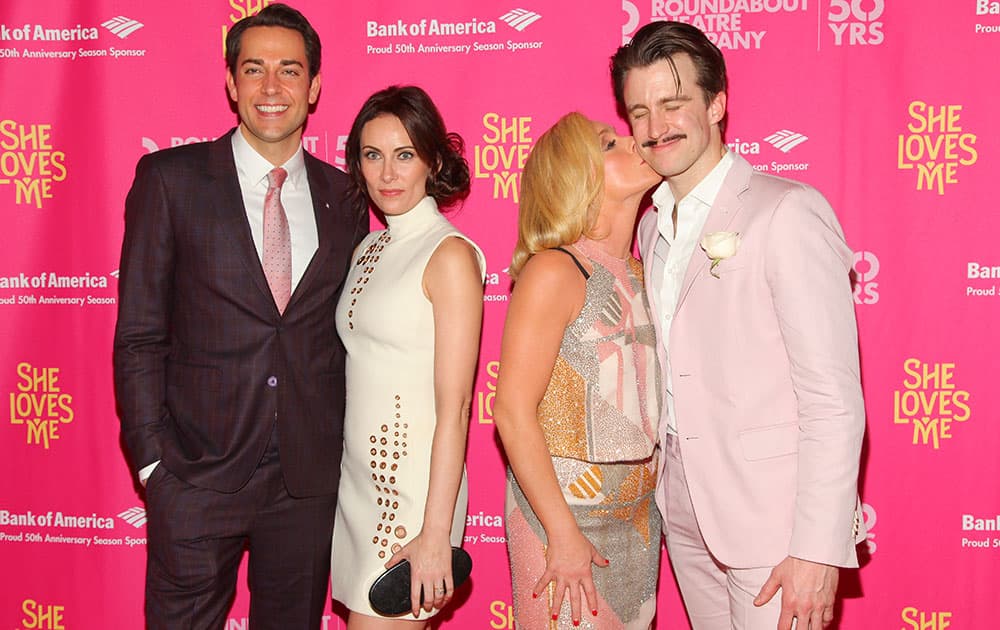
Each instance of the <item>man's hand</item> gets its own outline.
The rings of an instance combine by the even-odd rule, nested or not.
[[[812,562],[788,556],[772,570],[771,574],[754,601],[754,606],[763,606],[781,589],[781,612],[776,630],[792,630],[793,619],[797,619],[796,630],[821,630],[830,624],[834,618],[833,610],[839,577],[838,567]]]

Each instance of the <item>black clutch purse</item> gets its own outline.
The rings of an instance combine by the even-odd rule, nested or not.
[[[406,559],[379,575],[370,588],[368,597],[371,607],[379,614],[385,616],[398,616],[411,611],[411,585],[410,564]],[[456,589],[467,580],[471,573],[472,565],[471,557],[464,549],[457,547],[452,547],[452,573],[454,588]],[[421,604],[423,604],[423,592],[421,592]]]

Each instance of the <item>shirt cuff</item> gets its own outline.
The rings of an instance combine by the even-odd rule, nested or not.
[[[152,463],[144,467],[138,471],[138,477],[141,484],[144,488],[148,479],[151,475],[154,470],[159,464],[161,460],[157,460]]]

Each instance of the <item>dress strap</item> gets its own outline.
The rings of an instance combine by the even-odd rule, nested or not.
[[[561,251],[565,253],[570,256],[574,263],[585,278],[589,280],[590,275],[585,268],[579,261],[574,254],[560,246],[553,248],[559,251]]]

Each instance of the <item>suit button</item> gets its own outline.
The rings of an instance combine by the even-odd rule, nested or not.
[[[270,376],[267,380],[267,382],[268,386],[272,387],[272,388],[277,386],[278,380],[276,376]]]

